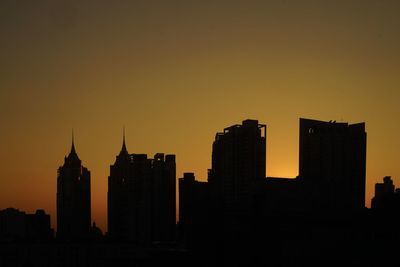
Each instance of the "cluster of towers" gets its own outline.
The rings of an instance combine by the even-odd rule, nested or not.
[[[366,142],[365,123],[350,125],[346,123],[327,122],[305,119],[300,119],[299,176],[291,178],[266,177],[266,135],[267,127],[256,120],[246,120],[240,125],[233,125],[216,134],[212,154],[212,166],[208,173],[208,182],[197,182],[193,173],[185,173],[183,178],[179,179],[180,207],[179,223],[180,229],[187,235],[192,234],[194,225],[203,225],[207,222],[212,222],[228,229],[239,227],[236,223],[267,214],[287,214],[332,211],[355,211],[364,209],[365,197]],[[122,147],[114,164],[110,166],[110,174],[108,178],[108,238],[119,240],[127,240],[145,243],[157,241],[170,241],[175,238],[176,194],[175,190],[176,176],[175,155],[156,154],[152,160],[144,154],[129,154],[126,147],[124,134]],[[62,239],[89,236],[91,231],[90,190],[90,172],[82,165],[72,141],[71,151],[58,171],[57,190],[57,236]]]
[[[244,235],[248,235],[255,223],[262,221],[267,223],[272,221],[271,216],[276,216],[280,218],[309,214],[319,216],[323,214],[361,212],[365,207],[366,134],[364,123],[350,125],[346,123],[326,122],[300,118],[299,176],[291,178],[266,177],[266,125],[259,124],[257,120],[246,120],[240,125],[234,125],[224,129],[222,133],[217,133],[213,144],[212,161],[212,167],[208,173],[208,182],[196,181],[193,173],[186,173],[179,181],[180,207],[179,223],[182,235],[189,243],[194,240],[201,240],[204,235],[203,230],[217,228],[216,232],[221,233],[225,232],[224,241],[243,231]]]
[[[148,243],[156,241],[167,242],[172,240],[175,236],[175,218],[176,210],[175,198],[176,191],[175,186],[176,172],[175,155],[155,154],[154,159],[150,159],[144,154],[129,154],[126,146],[124,133],[123,144],[114,164],[110,166],[110,175],[108,179],[108,237],[113,240],[132,241],[140,243]],[[91,224],[90,189],[90,171],[83,166],[75,150],[74,141],[72,141],[71,151],[65,159],[64,165],[58,169],[57,188],[57,238],[64,240],[81,240],[93,237],[93,228]]]

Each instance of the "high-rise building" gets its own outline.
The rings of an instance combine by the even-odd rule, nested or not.
[[[307,198],[312,209],[317,210],[354,210],[365,208],[366,157],[366,135],[364,123],[350,125],[347,123],[328,122],[306,119],[300,119],[299,175],[304,187],[305,197]]]
[[[72,142],[71,150],[68,156],[65,157],[63,165],[58,169],[57,186],[57,238],[62,239],[82,239],[86,238],[90,235],[91,225],[91,202],[90,179],[90,171],[84,167],[76,152],[73,137]]]
[[[175,236],[176,213],[175,186],[176,172],[175,155],[165,155],[161,153],[156,154],[153,159],[148,159],[146,154],[129,154],[126,148],[125,139],[124,135],[122,148],[114,164],[110,166],[110,175],[108,179],[108,234],[110,238],[122,240],[128,240],[141,243],[147,243],[155,241],[172,241]]]
[[[224,129],[223,133],[217,133],[213,144],[212,157],[212,167],[209,171],[208,182],[209,180],[211,193],[216,195],[221,199],[225,206],[236,205],[232,203],[241,202],[247,195],[252,185],[265,179],[266,167],[266,125],[259,124],[257,120],[246,120],[240,125],[234,125]]]
[[[208,189],[208,183],[206,182],[197,181],[195,178],[194,173],[184,173],[183,177],[179,179],[179,205],[180,209],[179,214],[179,223],[190,223],[197,218],[202,216],[198,214],[200,209],[207,209]]]
[[[132,193],[134,189],[130,178],[131,176],[131,157],[126,148],[124,136],[122,148],[120,152],[117,156],[114,165],[110,165],[110,175],[108,179],[108,235],[113,238],[118,239],[128,236],[131,229],[129,226],[133,224],[133,218],[129,218],[128,215],[132,213],[133,207],[129,205],[133,202],[129,200],[133,198]]]
[[[151,216],[152,224],[152,237],[153,241],[172,241],[175,239],[176,227],[176,170],[175,155],[165,155],[162,153],[157,153],[152,161],[152,187],[151,191],[152,199],[152,218]]]
[[[206,238],[209,233],[206,231],[209,227],[210,220],[209,213],[210,204],[209,201],[209,192],[208,183],[195,180],[194,173],[184,173],[184,177],[179,179],[179,223],[180,237],[187,247],[191,247],[193,243]]]

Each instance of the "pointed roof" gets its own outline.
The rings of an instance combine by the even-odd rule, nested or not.
[[[121,154],[122,152],[126,152],[127,153],[128,152],[126,147],[125,136],[125,127],[123,127],[123,142],[121,150]]]
[[[74,131],[72,128],[72,142],[70,154],[76,154],[76,152],[74,142]]]
[[[123,140],[121,150],[119,154],[118,154],[116,159],[116,163],[119,162],[127,162],[125,161],[129,160],[129,155],[128,151],[126,147],[125,134],[125,126],[123,129]]]
[[[79,162],[79,158],[76,152],[75,146],[74,143],[74,132],[72,128],[72,140],[71,149],[69,155],[68,154],[67,158],[69,161],[78,160]]]

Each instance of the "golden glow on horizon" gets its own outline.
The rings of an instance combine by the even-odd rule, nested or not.
[[[106,196],[109,165],[113,163],[122,143],[122,126],[126,125],[126,140],[129,153],[146,153],[151,157],[158,152],[177,154],[177,179],[185,172],[194,172],[198,179],[205,180],[211,159],[211,148],[215,133],[248,118],[256,119],[267,125],[267,176],[294,177],[298,174],[298,121],[300,117],[355,123],[365,121],[368,138],[367,155],[367,186],[366,203],[369,207],[374,184],[386,175],[392,175],[395,184],[400,187],[400,172],[397,155],[400,148],[400,111],[397,106],[400,96],[400,34],[400,3],[381,1],[347,1],[331,3],[307,0],[296,3],[289,1],[199,1],[146,3],[97,1],[22,3],[14,1],[0,3],[0,30],[2,37],[0,44],[0,117],[2,124],[0,135],[0,210],[10,206],[31,212],[40,207],[51,213],[55,226],[56,172],[70,148],[70,128],[74,128],[77,153],[92,175],[92,218],[102,229],[106,229]]]

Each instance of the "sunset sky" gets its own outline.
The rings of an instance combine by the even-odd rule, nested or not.
[[[92,174],[92,219],[106,231],[107,180],[109,169],[121,147],[123,125],[126,129],[127,146],[130,153],[148,153],[151,157],[157,152],[177,154],[177,179],[185,172],[195,172],[197,179],[205,180],[210,163],[212,143],[216,132],[248,118],[267,124],[267,176],[294,177],[298,174],[299,117],[350,122],[365,122],[368,136],[367,153],[367,189],[366,206],[370,205],[374,184],[390,174],[396,185],[400,185],[400,1],[370,0],[302,1],[243,1],[166,1],[56,1],[6,0],[0,2],[0,210],[11,206],[31,213],[40,207],[50,213],[55,228],[56,184],[57,169],[70,149],[72,127],[75,132],[75,143],[78,155]]]

